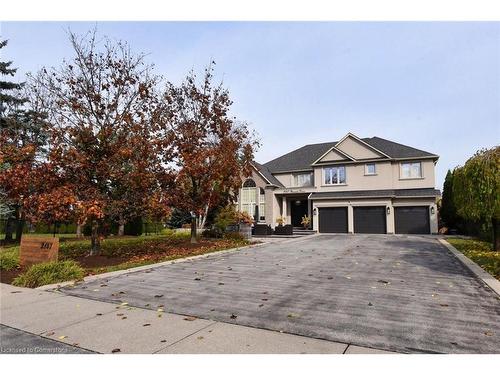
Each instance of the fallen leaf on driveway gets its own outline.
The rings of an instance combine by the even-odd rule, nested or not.
[[[142,325],[145,326],[143,327],[150,326],[152,325],[150,323],[146,323]]]
[[[264,305],[265,304],[261,304],[257,307],[263,307]]]
[[[160,295],[154,295],[154,298],[159,298],[163,297],[163,294],[158,294]]]
[[[237,317],[237,315],[233,314],[229,317],[232,319],[236,319]]]
[[[372,306],[374,305],[370,302],[369,301],[368,306]]]
[[[293,313],[291,313],[287,315],[287,318],[298,318],[300,315]]]
[[[112,350],[111,353],[117,353],[122,351],[118,348],[116,348]]]
[[[201,279],[197,277],[198,278],[194,278],[195,281],[201,281]]]
[[[118,313],[115,315],[119,316],[123,316],[125,314],[123,313]]]
[[[63,335],[61,336],[59,336],[58,339],[62,340],[66,338],[68,336]]]
[[[390,284],[391,283],[385,280],[381,280],[383,279],[377,281],[380,283],[386,284]]]
[[[226,285],[222,282],[219,282],[218,285]]]
[[[444,307],[448,307],[450,305],[446,304],[440,304],[440,306]]]
[[[157,312],[164,312],[164,309],[163,308],[159,308],[158,307]]]
[[[192,316],[188,316],[186,317],[182,320],[189,321],[193,321],[197,319],[197,318]]]
[[[21,293],[21,291],[11,291],[12,294],[17,293]]]
[[[122,320],[127,319],[127,318],[128,317],[124,316],[121,318]]]
[[[127,302],[123,302],[119,305],[124,306],[128,305],[128,303]]]
[[[483,333],[487,336],[493,336],[493,333],[491,331],[487,331]]]
[[[45,334],[46,336],[50,336],[54,335],[54,332],[50,332]]]
[[[328,277],[326,278],[330,280],[334,278],[332,276],[328,276],[330,277]]]

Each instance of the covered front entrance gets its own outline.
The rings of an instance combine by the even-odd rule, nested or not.
[[[295,200],[291,200],[291,224],[295,227],[302,227],[302,217],[308,215],[308,200],[306,199],[297,199]]]

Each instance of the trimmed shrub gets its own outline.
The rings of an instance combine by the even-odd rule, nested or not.
[[[77,262],[70,260],[65,260],[67,261],[42,263],[33,265],[24,273],[20,275],[13,280],[13,285],[33,288],[44,285],[67,281],[84,279],[84,270]]]
[[[223,237],[223,233],[219,228],[215,228],[215,227],[213,228],[204,230],[202,233],[202,237],[207,238],[221,238]]]

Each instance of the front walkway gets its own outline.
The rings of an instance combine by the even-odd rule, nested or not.
[[[79,353],[88,350],[100,353],[288,353],[329,353],[333,354],[352,353],[389,353],[382,351],[316,339],[248,327],[162,312],[144,309],[70,296],[57,292],[50,292],[16,287],[0,283],[1,300],[0,313],[0,353]]]

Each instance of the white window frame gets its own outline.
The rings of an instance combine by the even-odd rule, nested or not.
[[[265,194],[261,194],[259,188],[259,217],[256,219],[261,222],[265,222]]]
[[[293,187],[308,187],[313,186],[313,173],[311,172],[306,172],[304,173],[294,173],[292,176],[292,181]],[[298,181],[298,176],[309,176],[310,180],[309,184],[307,184],[299,185],[297,179]]]
[[[242,187],[240,191],[240,212],[246,212],[253,217],[255,214],[255,207],[257,203],[258,205],[257,198],[257,187]],[[246,199],[243,198],[248,198],[248,200]]]
[[[365,166],[365,175],[369,176],[378,174],[377,173],[377,170],[376,163],[366,163]],[[374,170],[371,174],[368,169],[368,166],[370,166],[373,165],[374,169]]]
[[[346,167],[344,166],[332,166],[328,167],[324,167],[323,170],[323,178],[322,182],[324,186],[347,185],[346,184],[347,178]],[[327,183],[326,180],[326,176],[327,172],[325,171],[332,169],[336,169],[337,171],[337,176],[340,176],[339,171],[342,167],[343,169],[344,173],[344,180],[342,183],[338,177],[336,183],[334,182]]]
[[[408,161],[404,162],[400,162],[400,179],[410,180],[411,179],[422,179],[423,177],[423,165],[421,161]],[[419,167],[419,175],[417,176],[412,175],[412,165],[413,165],[418,163]],[[409,165],[410,176],[404,176],[403,171],[403,165]]]

